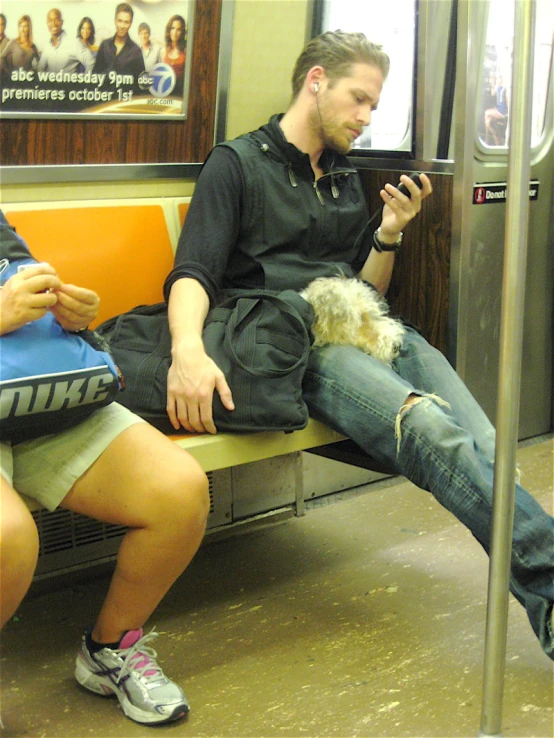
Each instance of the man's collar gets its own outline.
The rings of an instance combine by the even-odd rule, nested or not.
[[[129,34],[127,34],[124,41],[123,46],[124,47],[131,43],[135,43],[131,39]],[[111,38],[113,45],[116,46],[116,42],[117,34],[113,34],[115,35]]]
[[[308,155],[300,150],[296,145],[288,141],[282,128],[280,122],[285,115],[281,113],[272,116],[268,124],[272,137],[281,150],[287,157],[291,163],[300,162],[305,162],[306,158],[309,160]]]
[[[297,163],[309,164],[309,155],[301,150],[294,144],[288,141],[279,123],[285,114],[281,113],[272,116],[268,125],[275,141],[286,155],[292,164]],[[336,153],[332,149],[326,148],[322,153],[319,160],[319,164],[325,173],[329,171],[334,165]]]

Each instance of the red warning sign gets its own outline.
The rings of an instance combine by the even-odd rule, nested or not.
[[[491,203],[506,202],[507,194],[507,182],[500,183],[490,183],[474,185],[473,190],[473,203],[478,205]],[[539,180],[534,180],[529,182],[529,200],[537,200],[539,191]]]

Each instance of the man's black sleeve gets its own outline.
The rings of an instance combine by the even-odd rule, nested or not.
[[[168,301],[171,288],[176,280],[186,277],[196,279],[206,291],[213,306],[230,257],[238,238],[241,219],[241,207],[244,189],[242,171],[236,154],[227,146],[216,146],[207,158],[197,181],[192,199],[178,243],[173,269],[167,277],[164,287],[164,297]]]

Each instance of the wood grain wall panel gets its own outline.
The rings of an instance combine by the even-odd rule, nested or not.
[[[216,97],[222,3],[226,0],[197,0],[195,15],[194,38],[194,54],[189,95],[189,109],[193,118],[192,125],[184,125],[180,122],[172,123],[167,142],[174,156],[183,156],[182,146],[185,151],[197,152],[196,156],[184,161],[203,162],[213,144],[215,125]]]
[[[189,61],[191,65],[191,79],[188,104],[188,118],[172,120],[94,120],[83,118],[65,120],[55,119],[3,119],[0,126],[0,163],[5,166],[94,164],[191,163],[203,162],[213,145],[214,138],[221,14],[222,0],[197,0],[194,17],[193,49]]]
[[[83,159],[81,163],[85,164],[100,163],[125,163],[125,142],[129,123],[124,121],[115,120],[111,121],[86,121],[82,131],[82,141]],[[67,161],[71,156],[71,151],[66,151],[64,155]],[[66,122],[71,126],[71,121]]]
[[[448,175],[430,175],[434,193],[424,201],[421,212],[406,228],[401,252],[397,258],[391,284],[387,298],[393,313],[398,314],[415,324],[435,347],[446,353],[448,319],[452,196],[452,177]],[[374,212],[382,203],[378,193],[386,182],[398,183],[401,172],[361,170],[360,173],[370,212]]]

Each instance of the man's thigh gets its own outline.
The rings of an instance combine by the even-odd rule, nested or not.
[[[356,441],[365,448],[381,449],[388,458],[394,458],[392,445],[395,441],[395,429],[400,414],[409,396],[435,396],[444,412],[453,416],[458,424],[470,432],[485,455],[490,458],[494,451],[494,429],[484,413],[442,353],[430,345],[422,336],[412,329],[408,329],[400,354],[390,367],[354,348],[347,346],[326,346],[312,351],[304,383],[304,396],[311,414]]]
[[[415,391],[413,386],[387,365],[355,348],[348,346],[328,345],[311,351],[309,365],[304,379],[303,394],[311,414],[355,440],[362,434],[368,442],[372,437],[382,439],[392,434],[393,439],[396,419],[407,398]]]

